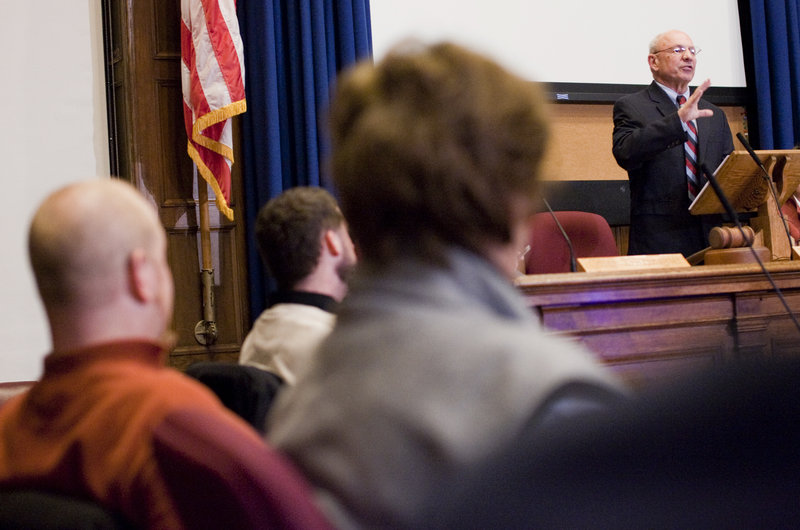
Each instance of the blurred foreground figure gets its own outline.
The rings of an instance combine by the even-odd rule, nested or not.
[[[794,528],[800,519],[800,425],[797,420],[800,415],[800,360],[773,360],[766,362],[742,362],[697,375],[668,388],[649,391],[637,399],[580,424],[572,424],[542,437],[540,432],[526,431],[447,491],[441,490],[428,500],[428,508],[415,526],[420,529],[563,528],[619,529],[624,528]]]
[[[538,86],[511,74],[489,59],[450,43],[424,47],[413,45],[395,50],[376,66],[364,62],[339,80],[332,108],[332,168],[342,207],[361,260],[339,312],[337,324],[305,376],[278,398],[267,430],[271,440],[287,451],[318,489],[319,501],[339,527],[402,527],[411,525],[424,502],[441,485],[456,480],[466,468],[510,440],[525,425],[542,428],[558,419],[601,407],[619,397],[619,387],[612,377],[574,344],[546,336],[510,280],[514,276],[518,253],[528,240],[528,220],[535,206],[538,168],[547,140],[545,106]]]

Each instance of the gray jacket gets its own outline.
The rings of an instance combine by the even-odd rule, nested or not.
[[[449,269],[436,268],[409,259],[378,275],[362,271],[352,280],[350,292],[341,307],[336,328],[324,343],[309,372],[279,398],[269,421],[268,438],[293,459],[318,490],[320,503],[339,527],[405,527],[438,486],[456,480],[465,469],[510,440],[555,392],[573,381],[614,391],[620,387],[613,377],[575,344],[545,334],[517,290],[484,259],[460,250],[451,251]]]

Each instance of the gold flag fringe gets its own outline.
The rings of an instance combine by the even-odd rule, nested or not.
[[[200,145],[227,158],[233,163],[234,157],[232,149],[228,146],[202,135],[201,131],[211,126],[224,121],[230,118],[246,111],[246,99],[237,101],[198,117],[193,124],[192,135],[192,139]]]
[[[219,210],[230,221],[234,220],[234,212],[229,206],[220,188],[217,178],[210,169],[206,166],[192,141],[224,157],[234,163],[233,151],[231,147],[202,135],[201,131],[215,124],[222,122],[246,111],[246,100],[242,99],[198,117],[194,122],[192,132],[192,139],[187,144],[187,153],[197,166],[199,172],[206,182],[210,185],[216,196],[216,203]]]
[[[220,188],[216,177],[210,169],[206,166],[194,145],[190,141],[187,144],[187,153],[197,166],[199,172],[204,179],[211,187],[215,194],[217,207],[220,212],[230,221],[234,221],[234,212],[228,205],[226,200]]]

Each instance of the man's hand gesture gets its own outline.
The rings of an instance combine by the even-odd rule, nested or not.
[[[698,104],[705,91],[711,84],[710,79],[706,79],[701,85],[697,87],[687,100],[678,111],[678,115],[683,122],[686,122],[694,120],[698,118],[713,116],[713,111],[709,109],[699,109]]]

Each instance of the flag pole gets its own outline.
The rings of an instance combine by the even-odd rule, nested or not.
[[[212,264],[208,198],[208,185],[214,191],[218,211],[233,222],[233,213],[228,204],[230,196],[230,168],[233,162],[233,147],[231,118],[246,111],[243,46],[236,13],[236,0],[182,0],[181,5],[181,70],[184,122],[187,135],[187,153],[194,163],[198,187],[200,243],[202,256],[201,273],[203,308],[203,318],[195,327],[195,339],[202,345],[212,345],[217,339],[214,298],[214,275]]]
[[[216,341],[217,335],[215,316],[215,304],[213,288],[214,284],[214,272],[212,263],[208,197],[207,183],[196,171],[198,187],[198,200],[200,227],[201,260],[202,262],[201,275],[203,306],[203,319],[195,325],[195,337],[198,343],[205,345],[211,345]]]

